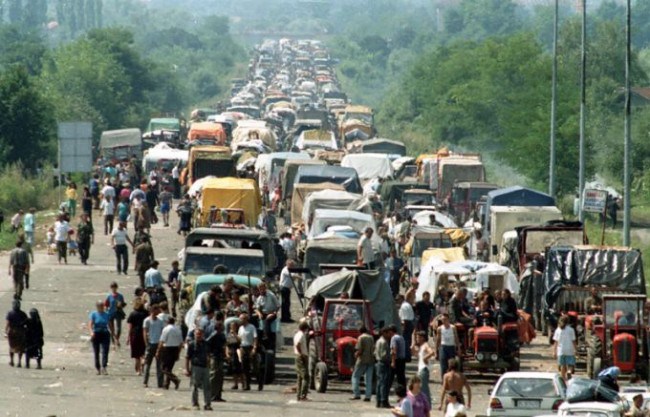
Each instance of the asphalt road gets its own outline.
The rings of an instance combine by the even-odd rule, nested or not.
[[[99,233],[91,250],[89,266],[81,266],[78,257],[70,257],[68,265],[58,265],[55,256],[48,256],[42,248],[37,252],[31,280],[31,288],[23,295],[23,311],[38,308],[44,323],[45,338],[43,370],[8,367],[8,346],[5,341],[0,349],[0,414],[8,416],[143,416],[158,412],[164,415],[186,415],[205,412],[192,411],[188,378],[183,377],[179,391],[143,387],[141,379],[135,374],[124,334],[121,350],[112,351],[109,358],[109,376],[95,376],[92,351],[86,327],[89,312],[93,310],[95,301],[105,298],[111,281],[116,280],[122,293],[130,300],[138,281],[134,272],[127,276],[115,274],[114,256],[107,237]],[[277,381],[260,392],[256,391],[244,392],[230,390],[231,380],[226,380],[224,397],[227,403],[215,404],[215,413],[274,416],[330,415],[389,416],[388,410],[377,410],[372,403],[349,401],[351,394],[349,381],[332,381],[326,394],[310,393],[311,403],[296,403],[294,394],[288,392],[295,379],[290,348],[278,353]],[[183,239],[175,233],[175,229],[154,225],[152,232],[155,253],[165,275],[182,246]],[[553,364],[548,346],[539,337],[532,345],[523,349],[522,370],[552,370]],[[471,375],[474,400],[470,416],[485,414],[488,397],[487,392],[499,375]],[[3,267],[0,276],[0,310],[4,313],[10,309],[13,292],[11,280]],[[433,415],[443,416],[437,409],[440,387],[439,371],[436,366],[431,390],[435,399]],[[296,326],[283,327],[285,340],[291,337]],[[0,265],[8,265],[8,254],[0,254]],[[299,303],[293,302],[294,318],[299,315]],[[94,221],[97,226],[101,221],[95,213]],[[180,375],[183,366],[180,362],[176,369]],[[412,363],[407,369],[412,373],[415,367]]]

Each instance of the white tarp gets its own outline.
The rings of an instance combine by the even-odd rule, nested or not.
[[[180,161],[182,166],[187,165],[189,151],[187,150],[176,149],[171,147],[166,142],[161,142],[146,151],[142,161],[142,165],[146,172],[150,171],[149,166],[156,165],[160,160],[173,161]]]
[[[394,170],[387,154],[377,154],[367,153],[365,154],[350,154],[345,156],[341,162],[341,166],[346,167],[355,168],[361,180],[376,178],[392,178]]]
[[[201,193],[205,182],[216,177],[211,175],[212,176],[207,176],[194,181],[192,185],[188,191],[188,195],[193,198],[199,193]]]
[[[509,289],[515,296],[519,291],[519,284],[516,277],[512,271],[508,268],[495,263],[488,263],[468,260],[448,263],[446,263],[438,258],[431,258],[420,270],[420,274],[418,278],[419,286],[416,292],[416,299],[421,300],[423,292],[427,291],[433,296],[437,293],[437,289],[440,281],[440,276],[444,274],[448,276],[450,282],[458,278],[462,281],[468,290],[468,297],[472,297],[489,286],[489,280],[490,276],[499,276],[503,277],[503,287]],[[493,288],[492,290],[501,289],[503,288]]]
[[[425,226],[430,225],[430,217],[432,214],[435,218],[435,223],[437,223],[432,226],[436,226],[446,228],[456,228],[458,227],[452,218],[439,212],[430,210],[423,210],[413,215],[413,220],[419,225]]]
[[[316,209],[352,210],[368,214],[372,213],[369,201],[361,195],[338,190],[322,190],[310,194],[304,202],[303,205],[302,218],[304,223],[308,224],[310,218]]]
[[[308,233],[308,239],[312,239],[317,238],[325,233],[334,226],[348,226],[360,235],[364,232],[366,228],[370,227],[375,230],[374,222],[372,216],[368,214],[350,210],[317,209],[314,213],[314,217]]]

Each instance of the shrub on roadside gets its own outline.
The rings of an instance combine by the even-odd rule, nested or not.
[[[39,210],[55,207],[57,199],[57,190],[53,188],[51,179],[40,176],[35,176],[27,173],[21,163],[17,163],[8,165],[0,169],[0,209],[4,212],[6,221],[19,209],[26,210],[32,206]],[[50,170],[44,170],[46,173]]]

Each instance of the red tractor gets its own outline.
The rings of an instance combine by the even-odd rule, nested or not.
[[[457,332],[463,348],[461,352],[463,368],[481,371],[493,370],[502,371],[520,371],[520,354],[519,331],[517,322],[502,323],[499,328],[485,324],[474,328],[473,332],[468,332],[466,327],[461,324],[456,324]]]
[[[309,348],[311,374],[314,388],[319,392],[324,393],[327,389],[330,374],[336,375],[340,378],[350,378],[356,362],[355,351],[357,339],[360,335],[359,331],[362,326],[366,327],[371,335],[374,335],[373,324],[370,313],[370,303],[366,300],[340,299],[326,299],[323,310],[322,317],[315,316],[311,317],[311,324],[312,331]]]
[[[648,329],[644,323],[643,314],[646,299],[646,295],[603,295],[602,316],[594,316],[589,325],[591,332],[587,354],[587,373],[590,378],[595,378],[601,370],[610,366],[618,366],[623,374],[637,373],[642,379],[646,379],[649,375]]]

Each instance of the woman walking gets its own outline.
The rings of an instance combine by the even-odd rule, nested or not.
[[[91,222],[92,222],[93,197],[90,190],[88,186],[84,186],[82,193],[81,203],[82,213],[88,214]]]
[[[415,343],[412,348],[412,353],[418,357],[418,376],[421,383],[421,390],[423,394],[427,399],[430,405],[431,403],[431,396],[429,384],[430,380],[431,364],[431,360],[435,355],[435,351],[429,344],[427,340],[427,335],[426,331],[417,331],[415,339]]]
[[[145,356],[146,346],[143,334],[143,321],[147,318],[148,314],[144,307],[144,303],[140,297],[135,297],[133,304],[133,310],[130,314],[127,320],[129,331],[127,344],[130,345],[131,357],[134,359],[135,371],[138,376],[142,376],[142,358]]]
[[[124,308],[126,305],[124,297],[121,293],[118,292],[118,286],[117,282],[112,282],[110,286],[110,292],[107,296],[104,303],[111,323],[114,329],[113,338],[114,343],[117,348],[121,347],[120,339],[122,326],[122,322],[126,317],[124,312]]]
[[[13,299],[12,308],[6,315],[6,320],[5,333],[8,339],[9,346],[10,360],[9,365],[13,367],[15,365],[14,360],[14,355],[18,354],[18,360],[17,367],[21,367],[22,356],[25,351],[26,337],[26,328],[28,317],[21,309],[21,304],[19,300]]]
[[[77,187],[76,183],[71,182],[68,186],[65,193],[67,198],[68,212],[71,217],[75,217],[76,213],[76,208],[78,196]]]
[[[29,313],[29,318],[27,322],[26,347],[25,354],[25,367],[30,369],[30,360],[35,358],[37,365],[37,369],[42,369],[41,363],[43,356],[44,334],[42,322],[38,310],[34,308],[32,308]]]
[[[111,337],[113,333],[113,326],[108,314],[105,310],[104,302],[98,301],[96,304],[96,311],[89,314],[89,329],[94,352],[95,366],[98,375],[107,375],[107,368],[110,345]],[[100,361],[100,349],[101,351],[101,364]]]

